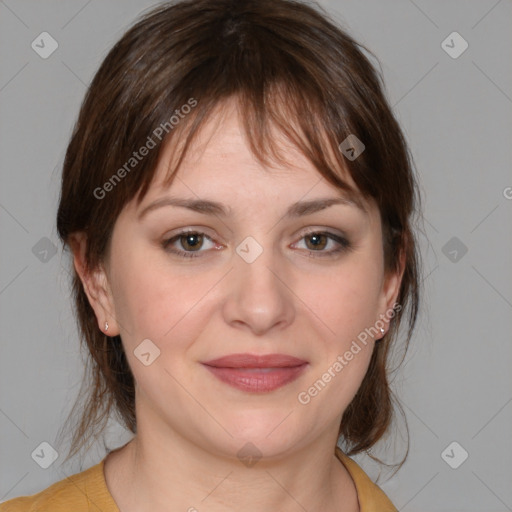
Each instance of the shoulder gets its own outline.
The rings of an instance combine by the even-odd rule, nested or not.
[[[33,495],[19,497],[0,503],[0,512],[41,512],[45,511],[58,512],[75,512],[88,511],[96,508],[105,512],[118,512],[104,484],[103,465],[104,460],[98,464],[86,470],[67,477],[53,484],[47,488]]]
[[[382,490],[375,484],[358,464],[352,459],[342,452],[337,446],[335,450],[336,455],[347,469],[355,484],[358,496],[361,512],[398,512],[396,508]]]

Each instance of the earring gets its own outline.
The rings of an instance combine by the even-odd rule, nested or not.
[[[381,334],[384,335],[385,331],[385,329],[381,327],[380,330]]]
[[[104,330],[107,331],[108,331],[109,326],[107,321],[106,320]]]

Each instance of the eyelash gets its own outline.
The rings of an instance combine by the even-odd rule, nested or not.
[[[326,237],[340,245],[335,249],[330,251],[320,251],[308,250],[310,257],[333,257],[339,254],[350,250],[352,247],[351,243],[345,238],[339,235],[326,231],[318,231],[314,230],[303,234],[300,240],[313,235],[327,236]],[[163,249],[184,258],[189,258],[200,257],[201,253],[206,251],[183,251],[170,248],[171,244],[178,240],[183,236],[189,234],[203,235],[204,237],[213,242],[213,241],[209,236],[202,232],[194,230],[184,230],[172,237],[161,242]]]

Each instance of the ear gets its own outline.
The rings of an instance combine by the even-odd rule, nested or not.
[[[85,255],[87,244],[86,233],[80,232],[71,234],[69,244],[73,253],[74,266],[79,276],[90,304],[94,311],[98,322],[99,329],[110,337],[115,336],[119,334],[119,328],[116,318],[113,298],[106,272],[102,264],[96,269],[89,269],[86,263]],[[108,321],[108,332],[105,328]]]
[[[405,251],[402,251],[400,256],[398,268],[385,274],[383,281],[380,300],[379,303],[379,320],[385,324],[383,329],[387,332],[389,328],[389,320],[395,315],[391,315],[391,312],[399,294],[406,263]]]

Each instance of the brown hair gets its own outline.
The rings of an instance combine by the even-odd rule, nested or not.
[[[174,138],[179,141],[180,156],[168,176],[170,184],[193,138],[213,110],[229,98],[237,98],[248,140],[255,155],[262,163],[281,158],[268,127],[277,127],[312,163],[327,181],[342,189],[350,188],[342,178],[347,169],[363,197],[375,199],[381,214],[386,271],[399,271],[401,256],[405,258],[405,268],[397,301],[401,306],[392,319],[387,335],[375,345],[369,368],[356,395],[344,413],[339,432],[344,451],[349,455],[368,450],[386,433],[393,417],[393,396],[388,380],[390,351],[403,318],[408,325],[404,346],[404,357],[416,322],[419,300],[419,262],[413,229],[413,216],[419,209],[419,194],[406,141],[383,92],[382,78],[362,51],[374,55],[339,28],[319,6],[291,0],[191,0],[161,5],[144,15],[109,51],[87,91],[65,156],[57,221],[58,234],[66,247],[73,232],[83,232],[87,235],[86,261],[89,269],[94,269],[105,259],[115,220],[127,202],[135,198],[139,204],[152,181],[163,144]],[[87,369],[80,396],[67,419],[74,418],[80,405],[84,408],[74,427],[68,459],[79,451],[91,437],[102,433],[111,412],[115,412],[127,429],[136,434],[134,380],[119,337],[109,338],[100,331],[77,272],[73,273],[73,290],[79,329],[88,350]],[[345,157],[338,146],[352,133],[366,145],[362,154],[354,160]],[[143,158],[134,160],[134,152],[143,146],[152,147]]]

